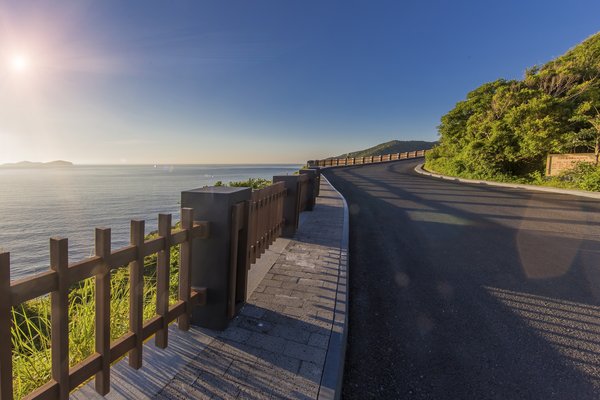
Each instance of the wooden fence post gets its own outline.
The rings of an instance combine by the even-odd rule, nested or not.
[[[136,246],[136,259],[129,264],[130,278],[130,297],[129,324],[131,332],[135,334],[135,346],[129,353],[129,365],[133,368],[138,369],[142,367],[143,337],[142,339],[143,321],[143,304],[144,282],[143,272],[144,264],[144,255],[143,255],[145,235],[145,221],[141,220],[131,220],[130,244]]]
[[[96,287],[95,300],[96,316],[95,314],[96,327],[95,348],[102,358],[101,369],[95,376],[95,388],[98,393],[103,396],[107,394],[110,390],[110,274],[109,260],[111,252],[111,230],[108,228],[97,228],[95,232],[95,248],[96,256],[102,257],[102,264],[101,268],[96,276]]]
[[[158,228],[159,234],[164,240],[165,247],[157,254],[157,292],[156,305],[157,315],[163,317],[164,324],[161,329],[157,331],[155,338],[155,345],[159,348],[163,349],[167,347],[168,343],[168,325],[166,322],[169,306],[169,292],[170,258],[171,226],[172,219],[171,214],[159,214],[159,219]]]
[[[190,327],[190,320],[192,308],[190,303],[191,289],[192,240],[192,232],[194,217],[194,210],[190,208],[181,208],[181,228],[188,230],[188,240],[180,245],[179,283],[179,300],[186,302],[186,312],[180,316],[178,320],[178,326],[180,330],[188,331]]]
[[[292,237],[296,231],[298,227],[301,202],[302,183],[309,178],[305,175],[301,174],[302,175],[282,175],[273,177],[273,183],[283,181],[286,189],[287,189],[283,205],[283,214],[285,222],[282,232],[282,237]]]
[[[232,206],[231,213],[231,217],[230,236],[231,240],[230,249],[230,257],[228,281],[227,315],[230,319],[234,317],[236,313],[238,305],[246,301],[247,267],[245,262],[247,249],[247,236],[244,231],[244,236],[242,236],[241,230],[247,230],[247,224],[245,228],[245,217],[247,214],[247,202],[243,201]]]
[[[10,267],[10,253],[0,253],[0,338],[3,338],[0,342],[0,399],[5,400],[13,400],[13,382],[12,359],[12,351],[11,328],[12,324],[11,311]]]
[[[68,281],[68,240],[64,238],[50,238],[50,268],[57,273],[58,281],[58,289],[50,293],[51,309],[51,365],[52,379],[58,383],[59,399],[63,400],[68,399],[70,390],[69,381],[69,352],[68,301],[69,286]]]

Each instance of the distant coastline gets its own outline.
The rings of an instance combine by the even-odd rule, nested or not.
[[[55,160],[57,161],[45,162],[37,162],[23,161],[15,163],[9,163],[1,164],[0,168],[56,168],[69,167],[74,166],[72,162],[61,160]]]

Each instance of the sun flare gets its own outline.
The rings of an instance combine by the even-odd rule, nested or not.
[[[30,68],[31,64],[30,60],[28,56],[23,54],[15,54],[10,58],[9,63],[10,67],[14,72],[18,73],[22,73],[26,71]]]

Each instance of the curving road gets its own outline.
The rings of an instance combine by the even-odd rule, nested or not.
[[[600,201],[573,196],[445,182],[417,175],[413,170],[418,161],[409,160],[389,163],[326,170],[324,174],[346,198],[350,209],[350,324],[343,392],[344,399],[600,399]]]

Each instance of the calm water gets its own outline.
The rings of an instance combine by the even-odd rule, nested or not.
[[[173,212],[173,221],[179,221],[180,191],[210,185],[219,180],[226,182],[251,178],[270,178],[274,175],[290,174],[299,169],[299,165],[191,165],[166,167],[140,166],[75,166],[70,168],[40,169],[0,169],[0,250],[11,252],[12,278],[46,269],[49,263],[48,240],[51,236],[69,237],[70,261],[77,261],[93,253],[95,227],[112,227],[112,245],[114,249],[127,245],[129,238],[129,220],[134,219],[146,219],[146,232],[157,229],[157,213]]]

